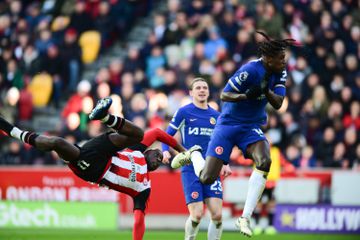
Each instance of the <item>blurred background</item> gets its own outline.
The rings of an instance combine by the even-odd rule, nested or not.
[[[231,75],[243,64],[257,57],[257,42],[261,40],[253,31],[262,30],[274,38],[295,38],[303,48],[292,48],[287,51],[288,67],[287,96],[281,109],[277,111],[269,108],[268,124],[263,129],[272,145],[271,154],[273,164],[264,196],[259,203],[252,223],[257,233],[296,232],[360,233],[360,146],[360,0],[256,0],[107,0],[53,0],[35,1],[1,0],[0,6],[0,114],[19,127],[36,131],[44,134],[61,136],[74,143],[79,143],[99,134],[106,129],[98,122],[90,122],[87,116],[97,100],[110,95],[114,101],[111,112],[129,119],[145,130],[157,127],[165,130],[171,117],[179,107],[190,102],[187,86],[195,76],[202,76],[210,81],[210,105],[221,111],[220,92]],[[132,200],[126,196],[90,185],[76,178],[54,153],[42,153],[0,134],[0,194],[3,213],[8,217],[0,223],[1,228],[31,227],[60,228],[65,227],[127,229],[132,228]],[[182,229],[187,213],[178,171],[172,171],[168,166],[164,166],[152,175],[153,189],[147,219],[147,229]],[[224,195],[224,230],[235,230],[234,219],[241,215],[247,189],[247,181],[252,165],[250,160],[244,158],[239,150],[234,149],[230,159],[234,174],[223,181]],[[41,211],[45,216],[40,220],[34,215],[24,222],[17,219],[22,211]],[[95,210],[82,215],[88,207]],[[206,218],[201,224],[204,230],[207,225]]]

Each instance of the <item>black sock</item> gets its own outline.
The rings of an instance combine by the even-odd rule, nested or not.
[[[254,211],[253,215],[255,220],[256,225],[259,224],[260,215],[259,211]]]
[[[274,214],[273,212],[269,212],[268,215],[269,226],[273,226],[273,222]]]
[[[192,227],[195,228],[199,225],[199,222],[192,221]]]
[[[33,146],[35,146],[35,140],[39,135],[33,132],[25,131],[23,131],[20,135],[20,140],[24,142],[25,143],[29,144]]]
[[[111,115],[109,115],[109,119],[105,122],[104,122],[108,127],[112,128],[117,131],[120,131],[123,127],[125,123],[125,119],[117,116]]]
[[[10,136],[10,133],[14,126],[7,121],[1,117],[0,118],[0,129],[4,131]]]

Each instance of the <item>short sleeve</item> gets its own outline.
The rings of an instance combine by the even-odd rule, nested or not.
[[[185,121],[184,116],[185,115],[184,112],[185,112],[183,108],[181,108],[177,110],[173,116],[172,120],[170,121],[169,126],[176,130],[178,130],[182,125],[183,123],[184,125],[184,119]]]
[[[224,92],[226,92],[245,93],[251,84],[252,79],[257,78],[258,73],[257,72],[253,67],[249,67],[245,65],[243,66],[245,67],[240,68],[228,81],[224,89]]]

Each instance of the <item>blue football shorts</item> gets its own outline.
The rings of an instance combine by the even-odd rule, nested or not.
[[[222,199],[223,194],[221,180],[220,182],[220,177],[212,184],[202,184],[199,179],[195,174],[196,173],[192,170],[186,170],[188,171],[183,171],[181,172],[182,182],[184,194],[185,196],[186,204],[191,204],[189,203],[204,201],[205,199],[215,197],[213,198],[218,198]]]
[[[246,156],[246,150],[249,145],[256,142],[261,141],[267,141],[265,136],[258,124],[246,124],[242,125],[216,125],[210,141],[208,147],[207,151],[206,156],[210,156],[215,157],[222,160],[224,164],[228,164],[231,152],[234,146],[237,146]]]

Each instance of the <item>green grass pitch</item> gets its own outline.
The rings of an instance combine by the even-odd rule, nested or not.
[[[131,239],[131,231],[98,231],[94,230],[90,231],[76,230],[28,230],[18,229],[14,230],[4,229],[0,229],[0,239],[3,240],[96,240],[124,240]],[[360,235],[351,235],[307,234],[277,234],[275,235],[260,235],[252,237],[253,240],[351,240],[360,239]],[[144,240],[183,240],[183,232],[177,231],[149,231],[151,230],[145,232]],[[231,240],[236,239],[242,240],[249,239],[236,232],[224,232],[221,240]],[[200,232],[196,240],[207,240],[206,232]]]

